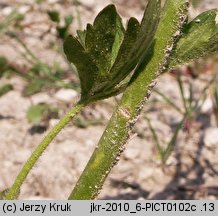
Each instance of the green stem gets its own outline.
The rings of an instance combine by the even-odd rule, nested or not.
[[[20,15],[15,8],[5,19],[3,22],[0,22],[0,33],[4,33],[9,29],[7,28],[11,27],[14,22],[19,19]]]
[[[23,47],[26,52],[33,60],[34,61],[39,64],[43,64],[40,59],[35,56],[34,54],[22,40],[16,35],[15,35],[14,39]]]
[[[30,171],[36,163],[39,158],[46,149],[48,146],[57,135],[72,119],[72,118],[86,105],[82,103],[78,103],[61,119],[47,135],[37,147],[32,154],[25,164],[15,180],[13,185],[12,186],[9,190],[4,199],[7,200],[11,200],[16,199],[19,193],[21,185],[22,185]]]
[[[184,124],[184,122],[187,116],[185,114],[183,118],[181,121],[177,126],[175,131],[171,139],[166,148],[163,152],[162,162],[164,165],[171,154],[176,144],[177,139],[178,135]]]
[[[148,126],[152,134],[153,138],[153,140],[157,148],[159,156],[160,156],[161,160],[162,161],[163,161],[164,155],[164,149],[162,148],[160,143],[156,132],[151,123],[151,120],[147,117],[144,118],[147,120],[148,124]]]
[[[27,46],[19,37],[15,32],[8,31],[7,34],[9,36],[14,39],[23,47],[26,52],[32,59],[34,61],[37,63],[43,64],[41,62],[33,53]]]
[[[186,114],[189,113],[189,109],[187,105],[187,102],[185,96],[183,85],[183,83],[181,79],[181,75],[179,75],[181,74],[177,75],[177,80],[180,92],[181,97],[183,102],[184,109]]]
[[[153,90],[153,91],[163,98],[166,102],[170,105],[181,114],[183,115],[183,112],[180,107],[179,107],[169,98],[158,90],[156,89]]]
[[[89,161],[68,199],[83,200],[95,199],[99,192],[108,174],[112,168],[119,160],[120,154],[124,149],[124,145],[127,141],[132,127],[136,121],[139,114],[145,102],[148,98],[151,90],[155,84],[155,80],[160,73],[166,70],[168,57],[169,57],[169,49],[174,43],[176,39],[175,36],[181,28],[186,17],[187,7],[186,1],[182,0],[167,0],[164,9],[156,34],[155,41],[152,52],[149,53],[147,57],[147,62],[145,62],[146,67],[142,66],[138,68],[133,79],[123,95],[123,96],[100,140]]]

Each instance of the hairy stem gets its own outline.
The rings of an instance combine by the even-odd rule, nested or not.
[[[137,68],[136,74],[131,81],[122,98],[101,138],[97,146],[86,167],[69,197],[69,199],[80,200],[87,200],[96,198],[108,174],[114,165],[118,162],[120,155],[124,148],[124,145],[127,141],[132,127],[135,123],[138,116],[145,102],[148,98],[151,90],[155,84],[155,81],[158,75],[167,69],[167,62],[171,50],[180,33],[180,30],[186,18],[187,10],[187,1],[181,0],[167,0],[165,4],[160,22],[155,37],[155,42],[143,65]]]
[[[49,145],[52,141],[57,135],[72,119],[85,105],[86,104],[78,103],[57,123],[54,127],[45,137],[42,141],[37,147],[27,161],[18,175],[15,180],[13,185],[12,186],[9,190],[4,199],[7,200],[11,200],[16,199],[19,193],[21,185],[22,185],[30,171],[36,163],[39,158]]]

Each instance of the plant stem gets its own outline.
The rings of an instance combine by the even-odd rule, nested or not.
[[[159,139],[156,132],[151,123],[151,120],[147,117],[144,118],[147,120],[148,124],[148,126],[152,134],[153,138],[153,140],[157,148],[159,156],[161,160],[162,162],[163,160],[164,154],[164,150],[161,145],[159,141]]]
[[[7,35],[16,40],[23,48],[29,56],[33,61],[39,64],[43,64],[40,59],[35,56],[34,54],[28,47],[19,37],[15,32],[13,32],[9,31],[8,33],[7,31]]]
[[[186,115],[184,115],[183,119],[181,121],[177,126],[171,139],[167,145],[166,149],[163,152],[162,162],[164,165],[171,154],[173,150],[175,147],[177,140],[178,135],[184,124],[185,118],[186,120]]]
[[[181,28],[186,17],[187,7],[186,1],[182,0],[167,0],[163,12],[156,34],[155,42],[143,65],[138,68],[123,96],[100,140],[88,163],[80,177],[75,187],[69,197],[69,199],[82,200],[86,200],[95,199],[98,194],[99,193],[106,178],[112,168],[119,160],[120,154],[124,149],[124,145],[127,141],[132,127],[135,123],[140,112],[145,102],[148,98],[151,90],[155,84],[155,80],[159,74],[167,69],[167,61],[169,57],[169,48],[173,46],[178,36],[178,32]]]
[[[181,75],[177,75],[177,82],[179,87],[180,93],[182,99],[185,112],[186,113],[190,112],[189,111],[189,108],[188,108],[186,99],[184,91],[183,84],[181,79]]]
[[[0,22],[0,33],[5,33],[8,29],[15,21],[19,19],[20,15],[15,8],[5,19],[3,22]]]
[[[158,90],[156,89],[152,90],[164,99],[162,100],[164,100],[176,110],[181,114],[183,115],[183,112],[180,107],[179,107],[169,98]]]
[[[4,199],[7,200],[11,200],[16,199],[19,193],[21,185],[22,185],[30,171],[36,163],[39,158],[46,149],[48,146],[57,135],[72,119],[85,105],[85,104],[79,102],[57,123],[54,127],[45,137],[42,141],[37,147],[24,165],[22,169],[16,178],[13,185],[12,186],[9,190]]]

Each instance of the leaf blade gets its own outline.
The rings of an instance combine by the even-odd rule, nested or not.
[[[112,80],[112,84],[107,88],[111,88],[115,84],[117,84],[127,76],[145,56],[153,41],[156,30],[159,22],[161,6],[160,1],[149,1],[144,13],[142,21],[140,25],[135,18],[131,18],[128,23],[127,29],[125,34],[123,42],[121,45],[120,51],[113,67],[111,71]]]
[[[216,14],[216,10],[214,9],[202,13],[189,23],[187,24],[183,30],[183,35],[178,42],[176,48],[170,58],[169,68],[173,68],[178,66],[189,62],[195,59],[209,55],[218,51],[218,46],[217,42],[218,36],[218,26],[215,21]]]
[[[111,63],[113,46],[117,35],[117,30],[122,35],[124,30],[122,25],[121,23],[121,19],[118,15],[117,13],[114,5],[109,5],[103,9],[97,16],[94,22],[93,26],[89,24],[87,26],[87,30],[85,44],[87,52],[89,53],[95,63],[98,67],[101,74],[98,75],[104,75],[105,71],[109,71],[110,67],[113,62],[112,61]]]
[[[92,88],[93,84],[98,72],[98,68],[84,49],[83,47],[76,38],[72,36],[68,36],[66,40],[64,42],[64,51],[69,61],[74,64],[77,68],[79,75],[81,85],[82,95],[81,97],[84,98],[89,96],[91,88]]]

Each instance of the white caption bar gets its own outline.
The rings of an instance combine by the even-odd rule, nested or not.
[[[31,216],[39,215],[52,216],[59,215],[63,216],[74,215],[96,216],[100,215],[111,216],[116,215],[123,216],[121,215],[154,216],[152,215],[159,216],[182,215],[195,216],[218,216],[218,201],[152,201],[123,201],[114,201],[105,200],[97,201],[47,201],[40,201],[0,201],[0,216],[14,215]]]

